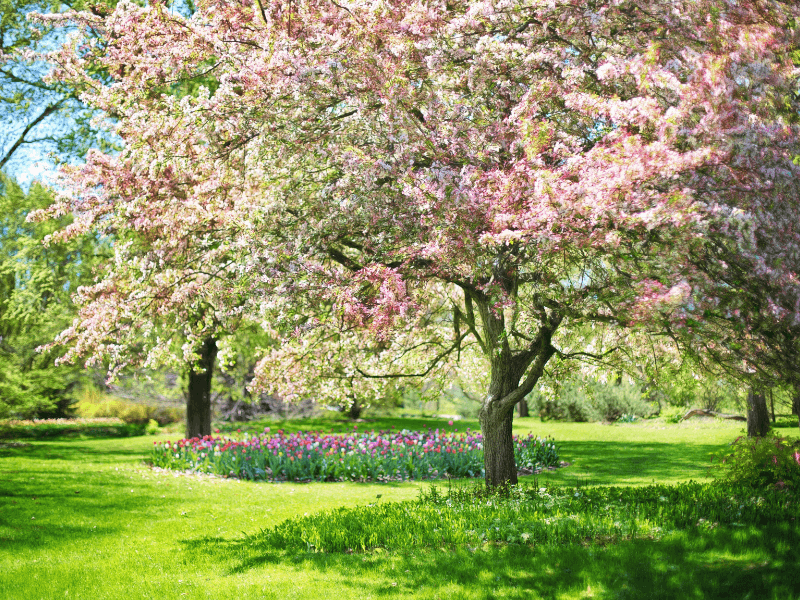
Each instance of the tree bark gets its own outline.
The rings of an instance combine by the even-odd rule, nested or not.
[[[188,379],[186,418],[186,438],[201,437],[211,434],[211,385],[217,349],[215,338],[207,338],[201,348],[199,361],[190,367]]]
[[[770,400],[770,411],[771,421],[773,425],[776,423],[776,419],[774,401],[774,390],[770,388],[770,394],[769,392]]]
[[[363,407],[359,402],[357,398],[353,398],[351,403],[349,406],[347,411],[349,419],[354,420],[359,419],[361,415]]]
[[[488,488],[518,484],[517,470],[514,456],[512,431],[513,415],[513,406],[504,409],[500,408],[490,413],[481,410],[480,420],[483,437],[485,472],[485,482]]]
[[[540,331],[527,349],[515,352],[511,350],[504,333],[503,317],[492,313],[487,304],[478,304],[484,326],[485,340],[500,340],[495,344],[489,345],[490,373],[489,389],[479,413],[484,449],[485,482],[488,488],[514,485],[518,482],[513,443],[512,426],[515,406],[531,392],[544,371],[544,366],[557,350],[551,345],[552,336],[562,319],[556,315],[542,323]]]
[[[792,413],[798,417],[798,427],[800,427],[800,389],[795,388],[795,393],[792,400]]]
[[[748,403],[747,424],[747,433],[748,437],[762,437],[766,435],[770,429],[769,416],[765,396],[762,392],[757,392],[752,389],[748,391],[747,405]]]
[[[529,408],[528,404],[526,400],[523,400],[518,403],[518,416],[521,418],[528,417],[530,416],[529,412]]]

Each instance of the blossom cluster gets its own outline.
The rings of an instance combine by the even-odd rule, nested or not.
[[[378,481],[451,477],[458,478],[483,476],[483,439],[481,434],[468,430],[464,433],[437,430],[417,431],[377,431],[334,434],[311,431],[287,434],[280,430],[272,435],[267,427],[262,435],[254,436],[247,434],[240,441],[226,436],[184,439],[177,441],[154,442],[152,460],[153,466],[255,480],[324,481]],[[518,468],[532,471],[558,465],[558,451],[553,440],[529,436],[514,436],[514,452]]]

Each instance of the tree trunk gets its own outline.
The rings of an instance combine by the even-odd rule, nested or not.
[[[792,400],[792,413],[798,417],[798,427],[800,427],[800,389],[795,388],[795,393]]]
[[[512,429],[515,405],[529,393],[544,371],[544,366],[555,351],[550,344],[551,333],[549,331],[542,339],[540,351],[526,355],[500,352],[491,359],[491,377],[488,393],[479,412],[479,420],[483,437],[485,477],[487,487],[502,487],[516,484],[518,480],[514,452]],[[524,383],[520,381],[528,368]]]
[[[481,428],[483,437],[485,474],[485,482],[488,487],[495,487],[511,485],[516,485],[518,481],[513,445],[512,427],[513,419],[513,406],[503,409],[498,407],[493,411],[481,410],[480,417]]]
[[[766,403],[765,395],[762,393],[757,393],[751,388],[748,393],[747,404],[748,404],[747,423],[747,433],[748,437],[762,437],[766,435],[770,429],[769,416]]]
[[[774,401],[774,390],[770,388],[770,394],[769,392],[770,400],[770,409],[771,421],[773,425],[776,423],[776,419]]]
[[[529,408],[528,404],[526,400],[523,400],[518,403],[518,415],[520,418],[529,417]]]
[[[353,399],[348,409],[348,417],[352,420],[356,420],[360,418],[362,411],[363,407],[359,402],[357,398],[353,398]]]
[[[527,341],[527,347],[512,348],[504,311],[495,309],[495,300],[479,292],[465,288],[465,319],[475,331],[474,304],[482,322],[483,336],[477,336],[481,347],[490,364],[490,380],[488,392],[484,399],[478,416],[483,437],[485,480],[487,488],[503,487],[516,484],[518,480],[513,446],[512,427],[515,406],[531,393],[544,371],[545,366],[557,350],[552,344],[552,336],[561,323],[562,315],[542,308],[539,330],[533,338]],[[506,264],[500,255],[493,265],[493,277],[511,296],[515,295],[517,283],[513,278],[515,273],[513,265]]]
[[[190,367],[188,378],[186,417],[186,437],[200,437],[211,434],[211,385],[215,360],[217,351],[216,340],[212,338],[206,338],[200,350],[200,358],[198,362]]]

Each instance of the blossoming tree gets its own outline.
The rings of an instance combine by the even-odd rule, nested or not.
[[[711,234],[730,235],[742,252],[762,257],[764,250],[730,225],[765,197],[783,207],[793,202],[782,183],[799,174],[791,161],[799,138],[785,106],[797,109],[796,74],[790,59],[798,7],[775,0],[628,1],[478,0],[461,3],[381,0],[211,1],[200,2],[192,18],[179,17],[158,1],[145,8],[122,2],[111,15],[69,14],[41,18],[75,23],[101,38],[79,36],[50,59],[58,64],[52,76],[82,86],[86,101],[114,116],[126,148],[117,157],[90,152],[84,165],[65,171],[71,191],[49,213],[79,212],[74,228],[112,228],[146,234],[155,269],[177,261],[203,276],[174,280],[171,311],[182,311],[185,285],[216,289],[229,313],[300,299],[334,306],[343,327],[362,327],[387,344],[433,300],[449,302],[452,356],[466,341],[480,349],[489,378],[480,413],[488,486],[517,482],[510,435],[514,406],[535,388],[550,358],[592,357],[590,350],[563,346],[564,335],[591,322],[682,328],[710,298],[705,294],[708,277],[693,260]],[[83,354],[109,351],[92,335],[97,323],[117,318],[88,297],[83,318],[66,337]],[[213,85],[181,98],[170,92],[178,82],[195,77],[213,78]],[[99,64],[115,81],[103,86],[87,67]],[[763,267],[788,276],[774,260]],[[118,247],[118,263],[125,264],[127,249]]]

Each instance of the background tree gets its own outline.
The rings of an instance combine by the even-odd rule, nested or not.
[[[212,380],[220,341],[237,329],[247,308],[245,303],[230,295],[230,281],[235,275],[224,245],[198,235],[191,223],[181,242],[177,260],[170,238],[158,238],[158,232],[120,231],[109,222],[110,229],[103,230],[114,234],[113,256],[100,283],[84,286],[74,296],[79,306],[77,319],[61,332],[49,349],[66,341],[76,342],[59,362],[69,362],[79,356],[87,356],[87,366],[106,366],[111,381],[125,370],[167,368],[184,374],[186,387],[187,438],[211,434],[211,404]],[[213,253],[204,244],[219,246]],[[210,261],[194,260],[195,253]]]
[[[747,398],[749,436],[765,435],[769,428],[766,391],[781,387],[791,389],[796,397],[800,392],[800,329],[797,310],[800,305],[800,255],[797,251],[800,235],[797,199],[800,193],[795,173],[796,148],[779,147],[773,151],[782,155],[779,162],[767,147],[758,149],[761,159],[767,158],[772,179],[752,197],[752,190],[739,190],[738,205],[732,209],[736,218],[726,227],[727,231],[712,231],[707,236],[707,243],[689,258],[705,280],[706,296],[698,301],[697,312],[702,311],[702,319],[689,319],[684,328],[670,331],[682,354],[690,356],[709,373],[738,380],[751,388]],[[796,125],[797,116],[790,114],[786,116]]]
[[[102,112],[86,104],[79,98],[85,86],[47,79],[48,66],[41,53],[60,44],[66,32],[41,24],[33,28],[27,14],[49,10],[86,9],[93,15],[109,15],[116,3],[88,4],[82,1],[53,4],[36,0],[4,0],[4,8],[0,22],[0,85],[4,92],[0,99],[0,114],[3,118],[0,163],[0,168],[12,169],[26,179],[42,170],[41,161],[68,161],[81,158],[92,146],[108,152],[116,149],[115,140],[106,127],[99,127],[94,119],[103,116]],[[197,346],[197,356],[179,367],[186,379],[187,417],[187,436],[210,434],[211,417],[210,390],[217,339],[210,335]],[[192,91],[201,83],[196,79],[174,82],[169,91],[179,97]],[[86,65],[93,82],[108,81],[108,75],[100,65]],[[173,2],[172,10],[188,15],[193,11],[192,2]],[[92,30],[86,30],[87,37],[94,43],[98,41]],[[203,83],[213,87],[214,79],[204,79]],[[108,240],[114,236],[114,231],[105,231]],[[106,113],[106,119],[113,119],[113,114]],[[166,338],[172,338],[172,334],[162,332]],[[194,320],[203,321],[202,314]]]
[[[29,13],[62,10],[66,7],[78,10],[89,8],[85,1],[53,2],[46,0],[1,0],[0,5],[0,140],[0,169],[10,170],[27,180],[43,171],[43,166],[37,163],[51,161],[55,155],[59,161],[82,158],[88,148],[96,147],[109,152],[113,147],[113,139],[91,123],[101,113],[80,101],[80,89],[57,81],[44,81],[49,68],[41,58],[41,52],[53,48],[63,41],[64,31],[55,32],[50,26],[32,27],[27,17]],[[93,5],[95,11],[111,10],[107,5]]]
[[[189,278],[195,288],[218,289],[219,273],[227,272],[223,306],[235,312],[238,297],[256,307],[268,297],[308,297],[334,304],[346,327],[368,327],[379,340],[443,294],[452,303],[453,351],[468,337],[481,349],[490,378],[480,413],[488,485],[516,482],[511,439],[512,408],[535,387],[550,360],[589,356],[583,348],[566,351],[559,340],[592,322],[683,328],[710,302],[705,287],[714,280],[689,258],[701,254],[707,235],[730,236],[743,252],[757,258],[775,250],[754,245],[729,226],[750,209],[769,213],[770,202],[791,214],[795,204],[773,184],[798,175],[791,160],[798,138],[784,106],[797,103],[795,72],[786,52],[792,46],[789,24],[798,7],[775,1],[577,5],[570,2],[474,2],[441,6],[413,2],[340,4],[319,0],[284,4],[203,3],[189,21],[156,4],[145,11],[125,3],[109,16],[71,14],[72,21],[105,37],[89,58],[78,40],[53,57],[56,77],[86,87],[92,105],[120,118],[117,132],[127,145],[118,158],[90,152],[85,166],[67,171],[84,227],[145,231],[156,248],[170,248],[204,278]],[[118,302],[104,310],[89,296],[82,324],[67,335],[83,353],[107,354],[111,349],[81,330],[117,318]],[[180,100],[164,92],[171,81],[212,71],[220,86]],[[86,65],[100,63],[116,81],[107,88],[86,74]],[[179,293],[170,309],[179,314],[195,295]],[[67,198],[51,209],[51,215],[72,206]],[[203,244],[180,242],[190,235]]]
[[[52,195],[43,187],[34,185],[27,194],[10,178],[0,175],[0,417],[64,416],[74,400],[71,393],[81,379],[81,370],[70,366],[55,367],[53,363],[57,355],[53,350],[39,354],[36,349],[52,340],[71,321],[76,311],[69,297],[77,287],[93,280],[93,270],[107,249],[92,237],[82,237],[42,247],[44,237],[70,222],[71,217],[38,224],[26,223],[26,216],[32,211],[46,207],[52,202]]]

